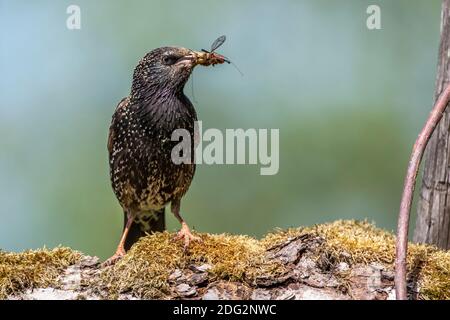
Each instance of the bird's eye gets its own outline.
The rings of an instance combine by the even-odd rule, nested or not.
[[[178,59],[179,58],[173,55],[165,55],[167,56],[163,56],[162,62],[164,63],[162,64],[169,65],[173,65]]]

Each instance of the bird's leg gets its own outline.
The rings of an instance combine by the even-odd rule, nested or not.
[[[131,214],[127,213],[127,222],[124,229],[120,240],[116,250],[115,254],[103,263],[104,266],[112,265],[122,258],[126,253],[125,249],[124,247],[127,236],[131,226],[134,220],[134,216]]]
[[[180,229],[175,237],[175,239],[183,239],[184,241],[184,245],[185,249],[187,249],[191,241],[200,241],[202,240],[198,237],[193,235],[190,230],[189,226],[187,224],[180,215],[179,213],[180,209],[180,202],[181,201],[177,200],[176,201],[172,201],[171,206],[171,210],[177,219],[181,224],[181,229]]]

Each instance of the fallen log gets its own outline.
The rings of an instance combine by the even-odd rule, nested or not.
[[[338,221],[331,223],[308,227],[274,231],[260,240],[245,236],[223,234],[219,235],[196,233],[203,241],[193,243],[187,252],[182,244],[173,240],[173,234],[166,232],[148,235],[135,244],[126,256],[113,266],[102,267],[98,258],[84,255],[69,248],[60,247],[50,250],[45,249],[18,253],[0,252],[0,298],[5,299],[253,299],[337,299],[395,299],[394,277],[395,237],[390,233],[376,228],[368,222],[348,221]],[[410,244],[407,260],[408,264],[408,292],[410,299],[450,299],[450,253],[427,245]]]

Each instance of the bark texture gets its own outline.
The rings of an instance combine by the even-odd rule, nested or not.
[[[420,193],[420,198],[418,204],[418,214],[414,236],[414,242],[433,244],[441,248],[446,249],[450,249],[450,111],[447,107],[439,124],[433,134],[428,144],[425,154],[425,162]],[[441,41],[439,51],[435,96],[436,101],[450,81],[450,0],[444,0],[442,4],[441,23]]]

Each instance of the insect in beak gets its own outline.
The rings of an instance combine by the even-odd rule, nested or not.
[[[221,64],[225,62],[230,63],[230,61],[220,54],[213,52],[224,43],[226,38],[225,36],[221,36],[213,42],[210,52],[204,49],[200,51],[193,51],[182,59],[189,59],[193,60],[195,65],[199,64],[200,65],[206,66],[218,64]]]
[[[226,63],[231,64],[236,68],[241,75],[243,75],[241,71],[237,68],[235,64],[231,62],[228,58],[215,52],[214,51],[218,48],[225,42],[226,38],[225,36],[221,36],[215,40],[211,46],[211,50],[209,51],[203,49],[200,51],[193,51],[185,58],[189,57],[194,60],[194,65],[200,65],[207,66]]]
[[[221,64],[225,62],[229,63],[229,61],[223,56],[219,54],[213,52],[197,51],[192,51],[192,53],[195,64],[206,66],[218,64]]]

